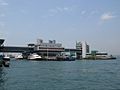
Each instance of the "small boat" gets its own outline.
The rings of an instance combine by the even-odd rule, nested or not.
[[[4,67],[9,67],[10,63],[10,57],[6,56],[3,56],[3,61],[2,59]]]
[[[3,63],[3,55],[0,55],[0,67],[2,67]]]
[[[14,58],[18,60],[23,59],[23,56],[22,55],[18,55]]]
[[[30,60],[42,60],[42,57],[35,53],[31,54],[28,56],[29,61]]]
[[[71,56],[66,55],[64,56],[60,55],[62,56],[56,56],[56,60],[59,61],[75,61],[75,58]]]

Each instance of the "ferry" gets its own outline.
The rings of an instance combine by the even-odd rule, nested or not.
[[[110,60],[115,59],[117,58],[112,55],[108,55],[108,53],[102,52],[97,52],[93,55],[94,54],[87,54],[85,58],[82,59],[86,59],[91,60],[89,59],[98,60]]]
[[[35,53],[32,53],[34,54],[30,54],[28,57],[28,60],[42,60],[42,57]]]
[[[18,55],[14,58],[18,60],[24,59],[22,55],[20,54],[21,55]]]
[[[71,56],[67,55],[64,56],[62,55],[58,56],[56,56],[56,60],[59,61],[75,61],[75,58]]]

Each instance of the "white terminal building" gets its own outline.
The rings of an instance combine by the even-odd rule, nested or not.
[[[45,56],[49,54],[49,56],[55,56],[62,53],[62,52],[67,53],[69,53],[72,54],[70,53],[74,54],[73,53],[79,57],[77,58],[85,58],[86,56],[89,52],[89,44],[88,46],[87,42],[76,42],[76,49],[65,49],[62,45],[61,43],[56,43],[56,40],[50,40],[47,42],[45,42],[41,39],[37,39],[37,43],[35,44],[28,44],[29,47],[34,47],[34,50],[38,52],[38,54]],[[80,50],[81,52],[78,51],[78,52],[75,51]]]
[[[42,48],[42,47],[47,48],[62,48],[62,44],[60,43],[56,43],[56,40],[49,40],[49,42],[43,42],[43,40],[41,39],[37,39],[37,42],[36,47],[37,45],[36,50],[38,50]]]
[[[39,55],[48,56],[55,56],[61,53],[62,52],[64,52],[64,48],[63,48],[61,43],[56,43],[56,40],[50,40],[47,42],[45,42],[41,39],[37,39],[37,43],[35,44],[28,44],[29,47],[34,47],[34,51],[36,51]]]
[[[89,48],[89,44],[88,46],[87,42],[83,41],[84,42],[76,42],[76,49],[78,49],[82,50],[82,58],[86,58],[86,56],[89,52],[90,51]]]

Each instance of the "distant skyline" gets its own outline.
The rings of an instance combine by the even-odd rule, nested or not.
[[[16,45],[24,46],[30,43],[36,43],[36,39],[40,38],[47,42],[49,39],[54,40],[63,44],[64,47],[73,48],[75,48],[75,45],[76,41],[85,41],[90,45],[90,49],[93,50],[97,50],[110,53],[111,54],[115,54],[120,55],[120,25],[120,0],[0,0],[0,38],[4,38],[6,41],[5,40],[5,45],[11,45],[9,46]]]

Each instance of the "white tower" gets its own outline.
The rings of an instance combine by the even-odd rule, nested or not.
[[[86,42],[82,42],[82,58],[86,58],[86,51],[87,53],[86,49],[87,50],[86,46],[87,46]]]

